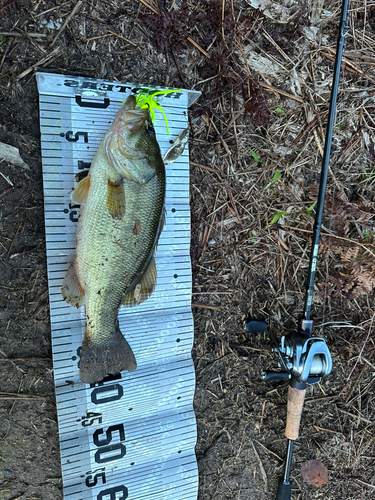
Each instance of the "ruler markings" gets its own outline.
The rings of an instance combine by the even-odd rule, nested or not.
[[[62,278],[75,252],[75,224],[79,209],[70,202],[70,191],[75,186],[74,174],[89,166],[105,132],[132,86],[83,78],[37,73],[40,96],[40,112],[47,243],[47,261],[51,311],[52,339],[65,497],[72,500],[113,499],[119,495],[132,500],[166,498],[186,500],[197,498],[197,467],[193,449],[196,441],[196,427],[192,403],[195,379],[190,353],[192,345],[191,288],[189,252],[190,232],[188,151],[172,166],[167,166],[167,219],[156,255],[159,278],[155,292],[149,300],[134,309],[122,309],[119,315],[120,327],[132,345],[138,361],[138,368],[135,372],[118,375],[119,379],[105,381],[90,387],[80,382],[78,375],[79,350],[85,325],[83,309],[76,311],[62,302],[60,291]],[[162,153],[169,149],[171,140],[187,126],[187,104],[196,98],[197,93],[182,91],[163,99],[163,107],[168,116],[171,134],[167,136],[163,116],[156,117],[155,128]],[[144,465],[138,470],[135,461],[144,461]],[[132,473],[137,470],[142,471],[142,479]],[[175,453],[168,458],[172,446]],[[172,474],[164,475],[168,467]],[[56,95],[49,96],[51,88]],[[121,464],[134,464],[124,468]],[[95,474],[95,468],[102,470]]]

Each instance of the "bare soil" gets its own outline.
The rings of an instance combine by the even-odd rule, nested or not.
[[[340,9],[336,0],[270,2],[268,13],[254,9],[251,1],[146,2],[111,0],[59,1],[53,0],[0,1],[0,141],[17,147],[29,170],[1,161],[0,166],[0,500],[62,499],[58,432],[54,392],[46,266],[38,97],[34,72],[36,68],[113,80],[202,90],[202,96],[190,113],[190,134],[193,290],[195,341],[193,352],[197,381],[195,404],[198,427],[197,456],[200,474],[199,500],[265,500],[274,497],[285,454],[286,383],[264,384],[259,376],[264,369],[277,369],[266,334],[245,335],[242,322],[249,317],[266,320],[278,336],[294,330],[303,307],[305,277],[311,242],[315,197],[320,168]],[[374,235],[375,153],[374,73],[375,9],[373,2],[351,2],[341,78],[331,168],[314,302],[315,331],[326,338],[333,357],[333,373],[319,385],[309,387],[300,432],[293,458],[293,499],[374,499],[374,379],[375,363],[373,293],[375,278]],[[329,483],[317,489],[303,480],[300,466],[312,458],[322,461],[329,470]]]

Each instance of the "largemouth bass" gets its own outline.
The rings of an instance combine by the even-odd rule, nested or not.
[[[146,300],[151,294],[156,284],[156,272],[154,252],[163,224],[165,189],[165,167],[147,109],[135,109],[136,101],[134,96],[129,96],[102,141],[87,175],[77,185],[72,194],[73,202],[81,205],[76,238],[76,255],[65,276],[62,287],[63,299],[79,308],[85,296],[87,322],[82,346],[80,364],[80,377],[83,383],[96,383],[107,375],[123,371],[132,371],[137,367],[133,352],[119,329],[117,316],[121,304],[131,306]]]

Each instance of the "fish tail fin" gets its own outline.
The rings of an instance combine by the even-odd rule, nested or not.
[[[119,329],[117,321],[115,328],[110,338],[105,340],[94,341],[89,334],[87,328],[84,336],[80,358],[80,377],[82,382],[89,384],[96,383],[100,381],[109,374],[114,374],[123,371],[132,371],[136,369],[137,365],[133,351]]]

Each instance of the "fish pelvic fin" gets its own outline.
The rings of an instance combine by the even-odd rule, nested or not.
[[[78,308],[82,305],[84,294],[84,290],[80,284],[79,280],[76,273],[75,266],[75,259],[74,259],[67,271],[63,280],[61,291],[63,299],[71,305]]]
[[[91,384],[99,382],[108,375],[118,373],[124,371],[134,371],[137,365],[133,351],[119,329],[117,321],[114,330],[109,338],[95,340],[89,334],[87,328],[84,336],[80,358],[80,378],[83,383]]]
[[[110,180],[108,180],[107,195],[107,206],[109,213],[113,219],[120,220],[122,219],[125,213],[125,196],[124,192],[122,179],[118,182],[113,182]]]
[[[85,177],[81,179],[75,187],[71,195],[71,198],[73,202],[74,203],[79,205],[86,204],[90,186],[90,178],[89,176],[85,176]]]
[[[127,307],[132,307],[137,305],[143,302],[148,299],[155,289],[157,276],[157,271],[155,261],[153,256],[150,261],[146,269],[139,282],[135,287],[135,288],[126,294],[123,300],[123,305]]]

